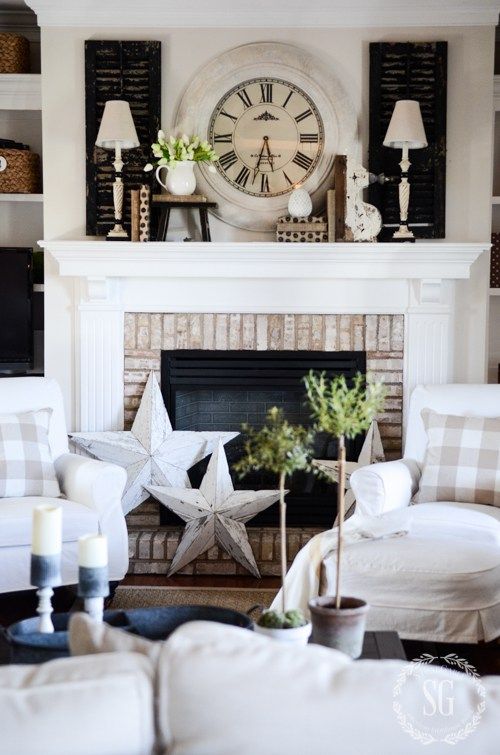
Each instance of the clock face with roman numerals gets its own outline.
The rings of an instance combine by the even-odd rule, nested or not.
[[[311,196],[314,213],[324,206],[326,191],[331,184],[333,162],[336,154],[351,154],[357,150],[357,128],[356,113],[344,88],[335,75],[334,69],[323,60],[296,46],[272,42],[257,42],[226,50],[199,69],[186,89],[174,118],[179,133],[196,134],[207,138],[214,146],[219,158],[214,164],[199,163],[196,170],[197,193],[205,195],[218,205],[211,210],[227,226],[264,233],[276,233],[276,220],[287,214],[289,194],[297,185],[302,184]],[[232,237],[233,231],[219,228],[224,237]]]
[[[245,194],[260,197],[276,197],[287,194],[311,175],[316,167],[324,149],[324,126],[317,107],[309,96],[299,87],[285,80],[265,77],[246,80],[226,92],[216,105],[211,117],[208,137],[220,158],[215,164],[218,171],[229,184]]]

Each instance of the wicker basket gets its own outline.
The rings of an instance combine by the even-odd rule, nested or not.
[[[0,33],[0,73],[30,73],[30,54],[29,41],[24,37],[20,35],[11,33]]]
[[[4,149],[0,148],[0,193],[38,193],[40,190],[40,156],[28,150],[12,149]]]

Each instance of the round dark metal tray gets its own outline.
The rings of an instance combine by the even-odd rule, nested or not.
[[[164,606],[125,610],[109,610],[104,612],[104,621],[110,625],[151,640],[165,640],[178,626],[191,621],[214,621],[219,623],[228,624],[247,629],[253,629],[253,622],[247,615],[230,609],[207,606]],[[36,663],[67,656],[69,652],[68,641],[68,625],[71,613],[57,613],[52,616],[55,631],[51,634],[38,633],[39,618],[35,617],[16,622],[4,631],[4,637],[10,648],[10,662],[15,663]]]

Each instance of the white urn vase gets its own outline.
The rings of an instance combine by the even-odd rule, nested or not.
[[[166,189],[168,193],[175,195],[189,195],[193,194],[196,188],[196,178],[194,174],[195,161],[179,161],[172,167],[165,165],[159,166],[156,170],[156,178],[162,187]],[[160,173],[165,168],[167,172],[165,184],[160,177]]]
[[[312,201],[307,191],[303,188],[295,188],[290,195],[288,205],[288,213],[293,218],[299,218],[308,217],[312,211]]]

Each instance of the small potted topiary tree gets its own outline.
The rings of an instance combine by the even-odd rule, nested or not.
[[[368,606],[366,602],[357,598],[341,596],[341,571],[345,509],[345,486],[346,438],[352,439],[368,429],[375,417],[383,408],[385,397],[385,388],[382,384],[368,381],[360,373],[355,377],[351,388],[343,375],[328,379],[324,373],[319,374],[311,371],[304,380],[311,413],[317,431],[325,432],[338,440],[338,478],[337,489],[338,519],[336,565],[336,585],[335,596],[323,596],[309,601],[313,627],[313,642],[341,650],[354,658],[361,654]]]
[[[242,429],[246,436],[243,456],[234,466],[235,471],[242,477],[252,471],[262,470],[277,475],[279,480],[280,500],[280,531],[282,592],[281,597],[281,611],[265,610],[257,623],[256,631],[284,642],[307,643],[312,628],[301,611],[288,606],[286,600],[285,578],[287,571],[286,517],[285,485],[286,477],[297,471],[309,469],[314,433],[300,426],[292,425],[284,418],[282,410],[274,407],[268,411],[264,426],[258,431],[247,424],[242,425]]]

